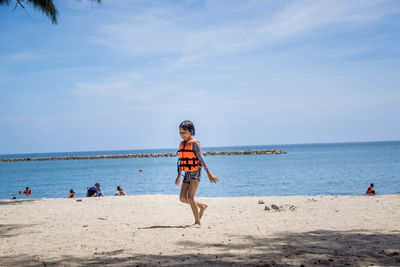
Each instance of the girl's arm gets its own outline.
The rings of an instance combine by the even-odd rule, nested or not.
[[[219,178],[215,176],[213,176],[208,168],[206,168],[206,171],[208,175],[209,179],[211,183],[215,183],[219,182]]]
[[[215,176],[212,175],[206,164],[204,160],[200,146],[197,141],[193,145],[193,150],[195,154],[199,160],[206,171],[208,175],[208,177],[211,183],[217,183],[219,180],[219,178]]]
[[[175,179],[175,183],[178,187],[180,184],[180,180],[182,169],[180,168],[178,168],[178,174],[176,180]]]

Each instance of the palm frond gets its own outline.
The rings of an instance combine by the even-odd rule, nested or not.
[[[32,5],[34,8],[39,10],[44,13],[44,14],[50,18],[53,24],[57,24],[57,16],[58,12],[53,2],[53,0],[0,0],[0,5],[5,5],[5,4],[9,5],[11,1],[15,2],[16,5],[20,5],[23,9],[25,3]],[[87,0],[91,2],[96,2],[97,4],[101,4],[103,0]]]
[[[30,4],[35,8],[43,12],[47,16],[51,19],[53,24],[57,24],[57,16],[58,12],[52,0],[25,0],[26,2]]]

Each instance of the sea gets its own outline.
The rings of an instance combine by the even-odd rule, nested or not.
[[[280,149],[288,154],[217,156],[206,156],[205,161],[212,173],[220,179],[219,184],[210,184],[207,174],[203,171],[200,185],[196,195],[214,197],[264,196],[317,195],[364,195],[369,184],[374,183],[377,194],[398,194],[400,190],[400,140],[379,142],[335,143],[220,147],[204,147],[202,151],[241,151],[265,149]],[[117,186],[121,186],[128,195],[159,194],[171,194],[178,195],[180,188],[174,183],[177,176],[177,157],[163,158],[94,159],[14,162],[0,162],[0,199],[53,198],[67,198],[70,189],[74,190],[77,197],[84,197],[88,186],[100,183],[102,192],[107,196],[113,196]],[[72,156],[145,153],[163,153],[176,152],[176,148],[170,149],[103,151],[2,155],[1,158]],[[33,190],[30,196],[18,193],[24,191],[27,186]]]

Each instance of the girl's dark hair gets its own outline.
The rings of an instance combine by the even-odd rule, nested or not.
[[[74,192],[73,189],[70,189],[70,193],[73,193]]]
[[[191,135],[195,136],[195,130],[194,126],[192,122],[188,120],[183,121],[180,125],[179,128],[182,128],[191,132]]]

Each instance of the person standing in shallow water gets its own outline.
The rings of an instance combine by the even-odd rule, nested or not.
[[[184,170],[184,177],[180,193],[180,201],[184,203],[190,204],[195,219],[195,223],[191,227],[198,228],[202,226],[200,221],[204,213],[208,206],[206,204],[195,201],[194,197],[200,182],[201,176],[201,170],[203,167],[206,171],[209,179],[211,183],[217,183],[220,179],[217,177],[212,175],[203,158],[201,150],[200,142],[192,137],[195,135],[195,129],[193,124],[191,121],[185,120],[179,125],[179,133],[182,139],[179,148],[178,171],[178,175],[174,183],[178,186],[180,185],[181,174]]]
[[[375,184],[371,183],[366,192],[367,195],[372,195],[370,196],[376,195],[376,193],[374,189],[373,191],[374,186],[374,185]]]

